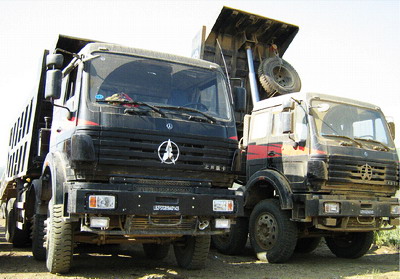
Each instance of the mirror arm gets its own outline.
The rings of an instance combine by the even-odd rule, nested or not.
[[[73,119],[72,118],[72,114],[71,110],[67,107],[55,104],[53,100],[51,100],[52,105],[55,107],[57,107],[65,109],[68,111],[67,118],[69,120]]]

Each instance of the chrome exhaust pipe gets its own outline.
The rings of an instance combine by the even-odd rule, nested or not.
[[[209,226],[210,222],[207,220],[203,221],[201,221],[198,226],[198,227],[200,230],[204,230]]]
[[[253,105],[258,102],[260,101],[260,99],[258,89],[254,67],[253,59],[252,50],[250,46],[247,46],[246,49],[248,63],[249,73],[249,77],[250,87]]]

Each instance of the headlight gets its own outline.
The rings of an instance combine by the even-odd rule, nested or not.
[[[391,208],[391,214],[394,215],[400,215],[400,205],[392,205]]]
[[[213,211],[218,212],[233,212],[234,208],[234,204],[233,200],[213,200]]]
[[[326,213],[335,214],[340,213],[340,203],[336,202],[325,202],[324,205],[324,212]]]
[[[89,208],[92,209],[115,209],[115,196],[107,195],[90,195],[88,199],[89,203]]]

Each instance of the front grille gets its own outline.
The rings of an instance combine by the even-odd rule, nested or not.
[[[169,216],[132,216],[127,223],[128,228],[126,228],[129,233],[134,233],[138,231],[148,231],[150,232],[156,230],[179,231],[191,231],[195,230],[197,222],[197,217]]]
[[[125,132],[119,131],[101,131],[99,140],[94,142],[98,143],[99,157],[99,165],[113,165],[147,167],[152,167],[194,170],[203,170],[210,166],[215,166],[213,171],[229,171],[234,153],[236,149],[235,143],[228,140],[220,139],[213,140],[208,137],[203,138],[199,136],[190,137],[178,136],[173,136],[154,131],[143,133],[143,131],[134,131],[130,130]],[[169,139],[179,147],[179,157],[174,161],[170,160],[166,163],[162,163],[162,158],[165,153],[165,148],[166,144],[160,148],[161,144]],[[173,144],[173,159],[176,159],[177,155],[175,146]]]
[[[331,156],[328,161],[329,178],[329,182],[350,183],[368,184],[377,185],[398,185],[398,174],[397,165],[392,162],[381,160],[373,160],[362,158],[342,156]]]

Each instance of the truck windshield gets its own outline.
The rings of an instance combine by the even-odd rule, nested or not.
[[[215,70],[160,60],[112,53],[97,52],[92,55],[100,55],[95,59],[90,60],[87,64],[90,78],[89,85],[89,92],[91,101],[104,106],[122,106],[126,103],[143,103],[159,108],[165,112],[178,113],[175,107],[191,108],[184,113],[191,113],[198,111],[215,119],[227,120],[231,118],[228,99],[226,83],[222,74]],[[137,104],[133,106],[141,106]]]
[[[333,139],[338,138],[347,139],[359,142],[359,145],[368,142],[378,144],[385,146],[393,147],[393,143],[388,131],[385,119],[380,111],[365,108],[347,104],[331,102],[320,100],[313,100],[311,104],[311,108],[315,121],[317,131],[320,136]]]

